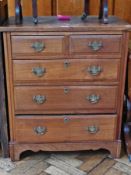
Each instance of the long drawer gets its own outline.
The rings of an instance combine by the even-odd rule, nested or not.
[[[27,59],[27,56],[35,56],[35,59],[38,59],[39,56],[43,56],[41,57],[48,56],[53,56],[60,55],[64,54],[65,50],[64,40],[64,36],[12,36],[11,40],[12,42],[12,53],[14,57],[18,59],[20,58],[15,56],[18,56],[25,55]]]
[[[121,53],[122,41],[122,36],[120,35],[72,35],[70,38],[70,53],[73,54],[81,54],[79,55],[88,54],[86,55],[93,54],[91,55],[95,54],[99,55],[104,54],[119,54]]]
[[[58,142],[56,141],[62,142],[69,141],[73,142],[74,141],[104,141],[109,140],[107,141],[112,141],[115,139],[116,131],[116,122],[117,118],[116,115],[95,115],[85,116],[87,115],[77,116],[39,116],[35,115],[37,116],[28,116],[16,117],[15,122],[15,139],[17,142],[32,143],[53,142]]]
[[[52,114],[56,113],[58,114],[65,113],[74,113],[72,114],[81,113],[112,113],[116,112],[117,108],[117,98],[118,88],[115,86],[43,86],[45,87],[37,86],[18,86],[14,88],[15,104],[15,110],[16,114]]]
[[[100,59],[102,60],[94,59],[69,59],[67,60],[38,60],[39,61],[33,60],[13,60],[14,81],[17,82],[39,82],[43,83],[50,82],[73,82],[71,81],[78,82],[95,82],[93,81],[99,82],[97,81],[112,82],[119,81],[120,60],[115,58],[112,62],[112,59]]]

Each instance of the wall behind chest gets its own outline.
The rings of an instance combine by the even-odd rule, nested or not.
[[[70,0],[66,1],[58,0],[38,0],[38,6],[39,16],[50,15],[62,14],[75,15],[81,15],[83,10],[83,4],[84,0]],[[131,15],[130,11],[131,7],[131,0],[108,0],[109,4],[109,14],[113,14],[127,20],[129,22],[131,22]],[[23,12],[24,16],[28,16],[32,15],[32,0],[28,0],[30,1],[27,4],[27,0],[22,0]],[[93,15],[97,15],[99,10],[99,0],[91,0],[90,3],[90,14]],[[15,0],[8,0],[9,14],[9,16],[14,16],[14,12]]]
[[[131,23],[131,0],[123,0],[125,1],[121,0],[115,0],[114,9],[114,13],[115,15],[120,17],[120,18],[124,19],[129,22]]]
[[[66,1],[56,0],[38,0],[38,7],[39,15],[51,15],[51,14],[55,15],[59,13],[59,14],[80,15],[83,11],[83,4],[84,0],[70,0]],[[32,9],[31,2],[33,1],[29,0],[30,2],[30,3],[25,0],[22,0],[22,3],[24,16],[28,16],[32,14]],[[95,15],[99,14],[98,13],[99,7],[99,0],[91,0],[90,3],[90,14]],[[8,0],[9,12],[9,16],[14,16],[14,12],[15,0]],[[109,13],[111,14],[113,13],[114,1],[115,0],[109,0]]]
[[[51,12],[52,8],[52,0],[38,0],[38,6],[39,16],[50,15],[51,15],[52,11]],[[21,0],[23,9],[23,15],[26,16],[31,16],[32,14],[32,0],[29,0],[27,3],[27,0]],[[8,0],[8,6],[9,12],[9,16],[14,16],[15,12],[15,0]]]
[[[64,2],[60,0],[57,0],[57,13],[63,14],[67,14],[68,13],[72,15],[81,15],[83,11],[83,4],[84,0],[69,0],[69,2],[67,5],[67,1],[64,1]],[[97,15],[99,12],[99,5],[100,1],[98,0],[90,0],[90,4],[89,13],[92,15]],[[113,0],[109,0],[109,13],[112,14],[113,12]]]

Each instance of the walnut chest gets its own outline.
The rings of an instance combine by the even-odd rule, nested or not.
[[[11,19],[7,25],[0,27],[0,31],[2,31],[5,51],[5,61],[7,85],[9,118],[10,142],[10,155],[13,160],[18,160],[21,153],[27,150],[37,151],[41,150],[46,151],[68,151],[96,149],[104,148],[110,151],[113,157],[119,157],[121,148],[121,129],[124,91],[127,56],[128,36],[128,30],[131,26],[124,22],[114,17],[109,18],[109,25],[100,24],[98,19],[94,17],[88,17],[87,21],[83,21],[78,17],[72,17],[70,21],[59,21],[54,17],[41,17],[38,25],[34,25],[30,18],[25,18],[23,24],[19,26],[14,25],[14,19]]]

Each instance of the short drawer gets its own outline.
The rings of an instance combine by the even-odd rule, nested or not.
[[[85,140],[90,141],[107,141],[115,140],[116,133],[117,119],[116,115],[92,115],[90,116],[83,116],[79,117],[71,118],[70,131],[70,137],[71,141],[81,141]]]
[[[12,52],[13,56],[23,56],[22,59],[27,59],[27,56],[35,59],[38,59],[38,57],[43,56],[41,57],[48,56],[53,56],[60,55],[64,54],[64,36],[12,36],[11,41],[12,39]],[[15,59],[19,59],[19,57],[15,57]],[[32,56],[36,56],[37,57],[32,57]]]
[[[116,119],[117,119],[116,115],[95,115],[87,116],[80,115],[78,116],[27,116],[17,117],[15,120],[15,140],[18,142],[32,143],[53,142],[62,142],[71,141],[71,142],[75,141],[79,142],[80,141],[112,141],[115,139],[116,131]]]
[[[75,54],[80,54],[82,55],[87,54],[109,54],[119,54],[121,53],[122,41],[122,36],[120,35],[72,35],[70,38],[70,53]]]
[[[58,113],[56,114],[75,113],[97,113],[116,112],[117,104],[117,98],[118,88],[114,86],[44,86],[46,87],[35,86],[29,87],[31,86],[19,86],[14,88],[15,104],[15,110],[16,114],[51,114]]]
[[[17,142],[37,143],[44,142],[60,142],[68,141],[69,139],[69,130],[67,126],[64,122],[64,119],[54,116],[37,116],[29,117],[31,116],[27,116],[23,117],[17,117],[15,120],[15,138]]]
[[[102,60],[94,59],[71,59],[67,60],[38,60],[40,61],[32,60],[13,60],[14,81],[17,83],[18,82],[25,82],[29,83],[38,82],[44,83],[49,82],[73,82],[71,81],[78,82],[92,82],[97,81],[95,82],[101,81],[108,82],[119,81],[120,60],[118,59],[114,59],[113,61],[110,59],[100,59]]]

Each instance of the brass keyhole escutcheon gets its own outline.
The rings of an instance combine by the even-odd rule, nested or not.
[[[64,89],[64,94],[68,94],[70,91],[71,90],[67,87],[65,88]]]
[[[65,69],[69,68],[70,64],[70,62],[68,61],[64,61],[64,67]]]
[[[68,123],[70,120],[70,118],[66,116],[64,118],[64,123]]]

